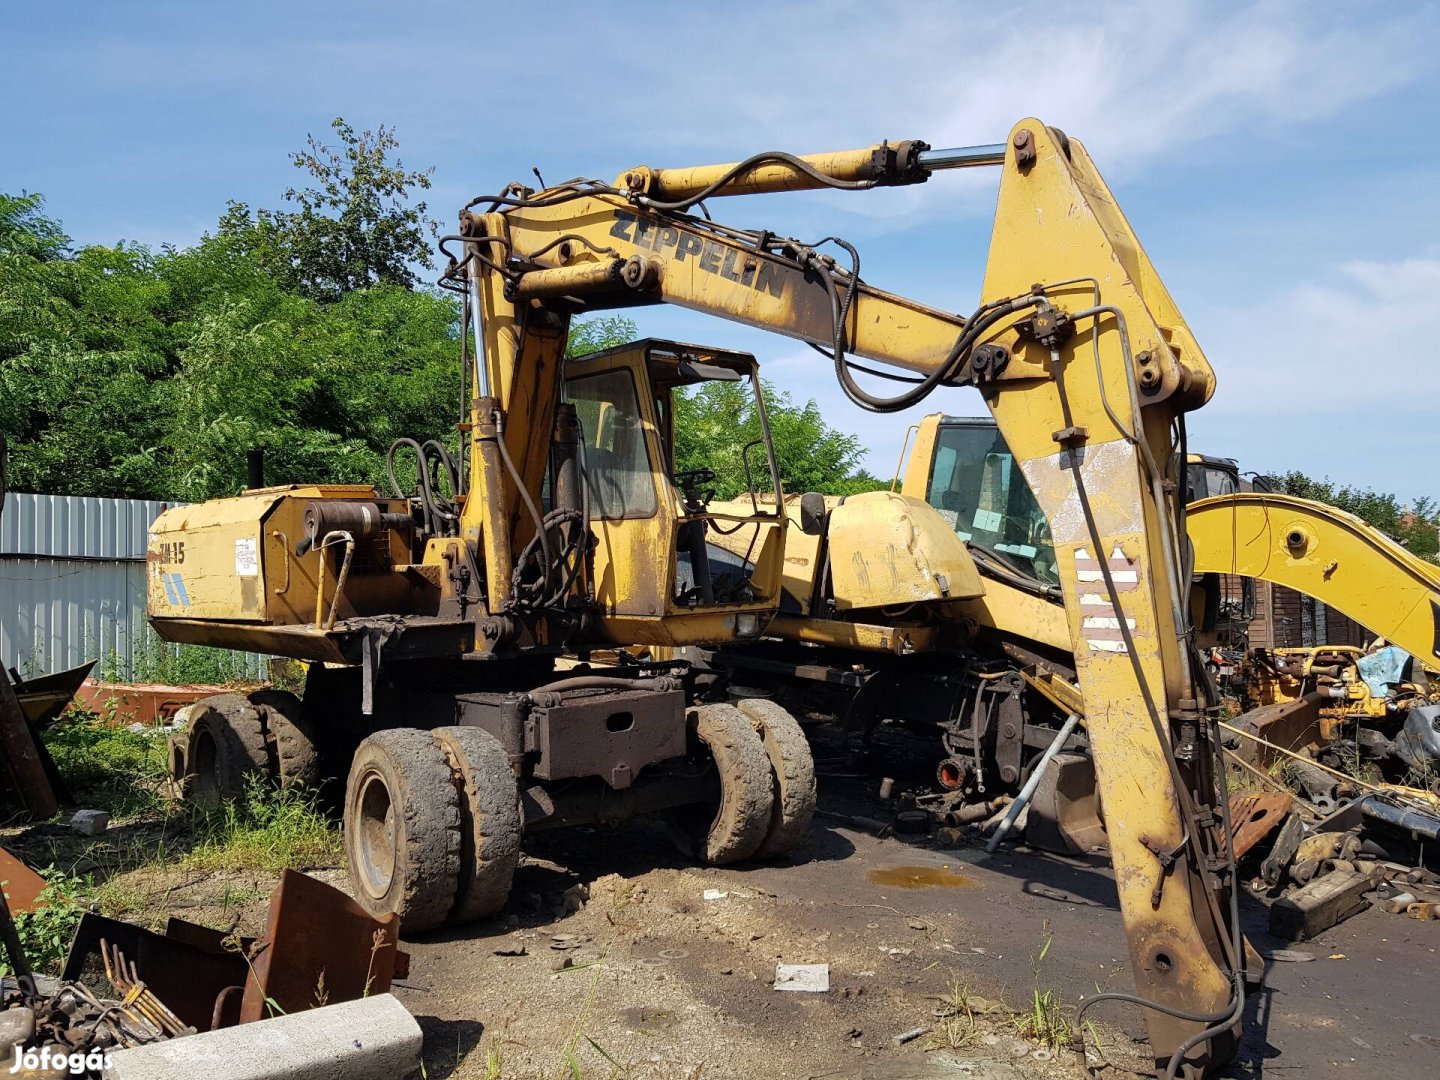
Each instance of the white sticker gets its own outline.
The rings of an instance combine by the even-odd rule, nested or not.
[[[1002,517],[1000,513],[991,510],[977,509],[974,514],[973,525],[978,530],[995,533],[1000,531],[1002,524]]]
[[[258,558],[258,546],[256,538],[251,537],[244,537],[235,539],[235,572],[237,576],[246,577],[254,577],[259,575]]]

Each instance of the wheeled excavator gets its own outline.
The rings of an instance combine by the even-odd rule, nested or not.
[[[1052,692],[1051,708],[1084,712],[1101,790],[1136,992],[1091,997],[1140,1005],[1166,1076],[1210,1072],[1233,1055],[1247,974],[1215,713],[1184,616],[1187,557],[1173,457],[1187,411],[1203,406],[1215,388],[1210,366],[1083,145],[1030,118],[1001,144],[944,151],[910,140],[815,156],[768,152],[732,164],[676,169],[632,167],[611,181],[576,179],[537,191],[518,184],[466,206],[446,282],[464,291],[469,409],[459,464],[422,445],[414,490],[276,488],[169,513],[157,522],[150,547],[152,620],[163,637],[297,656],[313,661],[303,702],[211,706],[212,754],[284,767],[295,746],[338,729],[357,737],[328,768],[349,771],[345,818],[352,879],[363,904],[436,914],[494,909],[491,861],[511,858],[518,831],[663,809],[713,862],[791,844],[804,806],[786,714],[730,715],[695,669],[673,660],[602,675],[584,659],[603,646],[717,644],[758,635],[778,613],[789,522],[771,461],[772,502],[739,515],[712,509],[704,476],[673,476],[671,388],[723,366],[714,352],[666,343],[568,363],[563,354],[571,318],[589,312],[670,303],[800,339],[817,350],[855,404],[881,412],[911,407],[942,386],[978,387],[1027,479],[1050,531],[1076,681]],[[706,204],[727,197],[805,189],[857,190],[923,182],[942,169],[998,166],[1000,194],[980,302],[965,318],[880,290],[862,279],[855,247],[832,238],[814,244],[713,220]],[[914,562],[901,534],[874,561],[852,564],[857,581],[890,605],[986,595],[969,553],[943,563]],[[955,683],[998,684],[1013,674],[955,654],[942,659]],[[843,546],[822,513],[805,525],[833,554]],[[861,383],[877,371],[904,384],[892,397]],[[611,382],[575,385],[592,362]],[[562,654],[579,661],[581,674],[553,670]],[[768,750],[764,791],[754,779]]]

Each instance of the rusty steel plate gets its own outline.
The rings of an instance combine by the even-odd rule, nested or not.
[[[1231,796],[1229,807],[1232,829],[1235,839],[1235,856],[1237,860],[1243,857],[1283,822],[1293,806],[1295,800],[1291,795],[1279,793],[1255,792]]]
[[[310,876],[286,869],[272,897],[266,929],[251,951],[251,977],[246,983],[240,1011],[241,1024],[270,1017],[269,1002],[286,1014],[388,992],[392,979],[404,977],[408,969],[408,955],[397,951],[399,920],[394,914],[376,920],[341,891]]]

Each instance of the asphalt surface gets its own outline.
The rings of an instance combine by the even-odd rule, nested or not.
[[[1420,922],[1371,908],[1308,942],[1292,943],[1268,935],[1269,908],[1262,900],[1242,893],[1242,929],[1267,962],[1264,985],[1248,997],[1239,1056],[1225,1075],[1239,1078],[1384,1076],[1387,1080],[1437,1080],[1440,1069],[1440,922]],[[1009,985],[1028,976],[1028,956],[1047,925],[1055,937],[1046,958],[1046,975],[1070,1003],[1099,990],[1133,990],[1113,879],[1105,859],[1067,859],[1020,847],[988,855],[979,846],[939,852],[922,840],[911,844],[847,832],[857,862],[896,859],[898,848],[911,848],[905,858],[917,864],[964,864],[977,887],[957,896],[952,890],[930,889],[912,894],[911,903],[929,910],[945,907],[990,936],[993,946],[974,960],[976,973]],[[822,783],[822,802],[852,813],[856,802],[880,808],[870,796],[874,777]],[[1137,1038],[1144,1035],[1139,1010],[1107,1005],[1107,1018]],[[893,771],[905,771],[916,751],[925,759],[925,743],[906,739],[891,744]],[[795,877],[822,872],[817,865],[791,869]],[[1272,959],[1275,953],[1304,955],[1313,959]],[[848,890],[853,874],[833,875]]]

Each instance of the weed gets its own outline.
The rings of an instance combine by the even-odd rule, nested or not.
[[[260,681],[248,673],[255,665],[247,654],[227,649],[190,644],[172,645],[149,635],[143,644],[132,653],[128,679],[118,656],[112,652],[101,663],[98,674],[101,680],[123,682],[151,682],[175,685],[226,685],[237,682],[252,683]]]
[[[1338,740],[1330,745],[1330,749],[1338,760],[1336,763],[1340,771],[1364,783],[1374,785],[1383,783],[1385,778],[1378,766],[1373,762],[1364,758],[1358,746]]]
[[[492,1046],[486,1056],[484,1080],[500,1080],[502,1073],[502,1065],[501,1056],[498,1048]]]
[[[604,967],[606,952],[602,952],[600,957],[586,966],[594,968],[573,1032],[562,1048],[561,1054],[562,1076],[568,1073],[572,1080],[580,1080],[581,1070],[575,1051],[581,1038],[589,1039],[585,1032],[592,1010],[599,983],[599,976]]]
[[[319,808],[316,794],[295,785],[277,789],[265,776],[253,774],[247,778],[244,797],[207,814],[197,814],[193,823],[196,844],[180,862],[182,869],[209,870],[255,869],[273,871],[337,866],[341,860],[340,836],[330,818]]]
[[[381,949],[390,947],[390,943],[386,939],[386,930],[378,929],[372,933],[372,945],[369,963],[367,967],[367,972],[363,996],[368,997],[373,979],[374,964],[376,956]]]
[[[1047,921],[1044,930],[1044,937],[1041,946],[1032,959],[1034,982],[1029,1008],[1013,1015],[1012,1024],[1019,1035],[1033,1040],[1048,1048],[1052,1049],[1071,1044],[1073,1037],[1073,1028],[1068,1007],[1062,1003],[1057,992],[1051,989],[1041,990],[1040,985],[1041,968],[1053,941],[1053,934]]]
[[[1062,1004],[1057,993],[1053,990],[1041,991],[1038,987],[1033,990],[1030,1007],[1025,1011],[1014,1015],[1013,1024],[1017,1033],[1051,1049],[1070,1044],[1073,1037],[1072,1025],[1067,1007]]]
[[[249,978],[254,980],[258,988],[263,988],[252,962],[254,952],[261,948],[261,943],[257,941],[247,949],[238,929],[223,938],[221,944],[225,950],[240,956],[246,964]],[[271,996],[266,995],[264,999],[270,1018],[285,1015],[285,1010]]]
[[[978,1003],[969,992],[969,986],[953,975],[948,982],[947,993],[942,1000],[942,1006],[938,1013],[938,1034],[946,1047],[953,1050],[961,1049],[969,1045],[978,1035],[978,1018],[988,1011],[988,1007],[977,1007]]]
[[[66,954],[75,930],[86,908],[78,899],[85,883],[63,873],[52,866],[40,871],[40,875],[47,883],[38,895],[32,911],[14,913],[14,922],[26,959],[35,972],[56,974]],[[11,974],[7,960],[0,956],[0,973]]]
[[[165,775],[166,761],[165,741],[157,731],[138,732],[126,727],[113,726],[108,719],[88,710],[71,708],[43,733],[43,739],[62,775],[73,790],[87,802],[118,816],[155,811],[161,806],[158,791]]]

